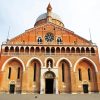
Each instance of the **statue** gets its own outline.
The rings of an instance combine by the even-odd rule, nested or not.
[[[50,71],[51,67],[51,62],[49,60],[48,64],[48,68]]]

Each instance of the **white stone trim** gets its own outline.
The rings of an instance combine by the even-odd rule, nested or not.
[[[97,66],[96,65],[90,58],[86,57],[81,57],[83,58],[79,58],[76,62],[74,66],[74,72],[75,72],[77,64],[82,60],[85,59],[91,62],[94,66],[96,72],[98,72]]]
[[[35,57],[33,57],[27,61],[26,67],[28,67],[30,62],[35,59],[39,61],[41,65],[41,67],[43,67],[43,63],[42,62],[39,58]]]
[[[44,77],[46,72],[48,72],[49,71],[48,68],[44,68],[46,69],[41,69],[41,73],[40,86],[40,94],[45,94],[45,77]],[[50,71],[52,72],[54,73],[55,77],[54,82],[55,80],[55,85],[54,90],[55,88],[55,93],[58,94],[58,69],[54,69],[52,67]]]
[[[72,67],[72,64],[70,60],[64,57],[62,57],[57,61],[56,66],[57,67],[58,67],[58,63],[59,64],[61,60],[65,60],[68,61],[69,65],[70,63],[70,67]]]
[[[25,71],[25,66],[23,62],[20,58],[16,57],[12,57],[8,59],[4,62],[4,63],[1,69],[1,71],[4,71],[4,69],[7,63],[12,60],[14,59],[18,59],[16,60],[20,61],[21,65],[22,63],[23,71]]]

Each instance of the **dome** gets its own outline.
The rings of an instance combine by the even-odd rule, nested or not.
[[[36,20],[36,22],[42,20],[42,19],[46,19],[47,17],[47,13],[43,13],[45,14],[41,14]],[[55,13],[51,12],[51,17],[54,19],[58,20],[62,22],[60,17],[58,17],[60,16]]]
[[[52,12],[52,8],[50,4],[49,4],[47,8],[47,13],[44,13],[39,16],[36,20],[34,27],[35,25],[35,27],[43,24],[46,23],[50,22],[51,23],[58,25],[62,27],[64,27],[64,25],[60,17],[59,18],[59,14],[58,16],[57,14]]]

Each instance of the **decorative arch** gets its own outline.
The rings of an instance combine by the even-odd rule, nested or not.
[[[52,71],[46,71],[43,76],[46,78],[47,78],[46,74],[47,76],[47,74],[51,74],[53,76],[49,76],[48,78],[55,78],[56,76],[54,72]]]
[[[45,67],[47,67],[48,60],[51,60],[53,62],[51,64],[53,68],[55,62],[53,58],[51,57],[47,57],[44,62],[45,63]]]
[[[54,64],[55,62],[54,58],[50,57],[47,57],[44,62],[46,67],[46,63],[48,59],[51,59],[53,62]]]
[[[37,59],[40,63],[42,67],[43,65],[42,61],[38,58],[36,57],[31,57],[33,58],[29,59],[26,65],[26,67],[28,67],[30,62],[35,59],[36,61]]]
[[[4,71],[5,65],[10,61],[14,59],[18,60],[22,65],[23,69],[24,72],[25,70],[25,66],[23,62],[20,58],[16,57],[12,57],[8,59],[7,59],[3,65],[1,71]]]
[[[72,67],[72,64],[70,60],[64,57],[61,58],[57,61],[56,68],[60,62],[60,61],[64,60],[69,61],[67,62],[71,65],[69,66]]]
[[[74,67],[74,72],[75,72],[77,64],[82,60],[85,59],[89,61],[93,64],[94,67],[96,72],[98,72],[97,66],[96,65],[91,59],[86,57],[81,57],[83,58],[78,59],[75,64]]]

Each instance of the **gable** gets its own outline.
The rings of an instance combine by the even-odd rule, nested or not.
[[[44,45],[45,44],[47,43],[45,40],[45,35],[49,32],[53,34],[54,36],[54,41],[50,44],[56,44],[57,38],[60,37],[61,37],[61,38],[63,42],[63,44],[70,45],[76,44],[81,45],[79,44],[83,45],[81,44],[86,45],[91,43],[87,40],[77,35],[73,32],[67,29],[56,25],[51,23],[46,23],[46,24],[36,27],[32,28],[27,30],[23,33],[10,40],[9,43],[14,44],[37,44],[37,41],[38,37],[41,37]]]

